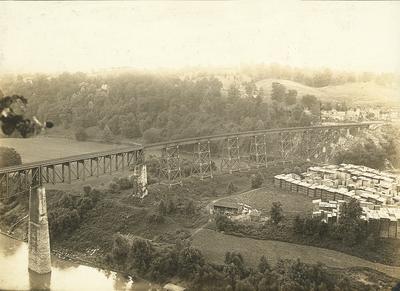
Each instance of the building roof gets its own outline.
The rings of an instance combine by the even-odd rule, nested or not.
[[[187,289],[185,288],[171,283],[167,283],[169,284],[164,285],[163,290],[172,291],[183,291]]]
[[[235,209],[239,209],[240,207],[240,205],[239,204],[235,202],[225,201],[218,201],[213,204],[214,207],[226,208]]]

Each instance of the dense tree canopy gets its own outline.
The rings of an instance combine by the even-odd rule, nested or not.
[[[289,90],[279,83],[274,83],[272,103],[267,102],[264,97],[264,91],[253,82],[246,82],[231,86],[227,92],[223,89],[221,81],[213,76],[179,78],[173,74],[160,75],[145,73],[129,73],[117,75],[88,76],[82,73],[64,73],[54,77],[43,75],[35,75],[28,79],[21,76],[0,80],[5,93],[20,94],[28,98],[28,115],[35,115],[42,120],[52,120],[57,125],[66,129],[72,129],[80,140],[84,129],[89,135],[93,127],[99,133],[95,136],[112,142],[117,138],[136,138],[143,137],[148,142],[212,134],[277,127],[301,125],[309,125],[317,119],[305,111],[305,104],[296,101],[297,92]]]
[[[19,154],[15,149],[7,147],[0,147],[0,168],[3,167],[13,166],[16,165],[20,165],[22,162],[21,156]]]

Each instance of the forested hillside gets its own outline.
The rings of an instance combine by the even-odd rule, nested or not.
[[[231,87],[226,94],[222,94],[222,83],[215,77],[180,78],[171,74],[160,75],[147,73],[127,73],[116,75],[91,76],[81,73],[64,73],[55,77],[43,75],[35,75],[29,78],[20,76],[3,78],[0,85],[5,95],[20,94],[29,99],[29,115],[35,115],[39,118],[54,121],[59,128],[73,131],[77,139],[83,140],[87,138],[87,132],[92,132],[94,128],[104,140],[114,141],[118,138],[143,138],[147,142],[211,134],[278,127],[309,125],[318,121],[319,105],[316,98],[299,96],[294,92],[276,84],[270,93],[275,96],[269,103],[264,100],[264,91],[252,83],[247,83],[245,98],[236,87]]]

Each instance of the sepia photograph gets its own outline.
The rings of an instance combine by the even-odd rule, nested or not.
[[[271,0],[267,1],[159,1],[0,1],[0,290],[103,291],[400,291],[400,1]]]

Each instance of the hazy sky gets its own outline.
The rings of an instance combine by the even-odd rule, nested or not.
[[[0,71],[34,71],[87,70],[114,67],[135,67],[144,68],[219,65],[232,65],[275,62],[294,66],[327,67],[354,70],[383,71],[400,71],[400,2],[293,1],[265,1],[255,2],[220,1],[110,2],[12,2],[0,2]]]

